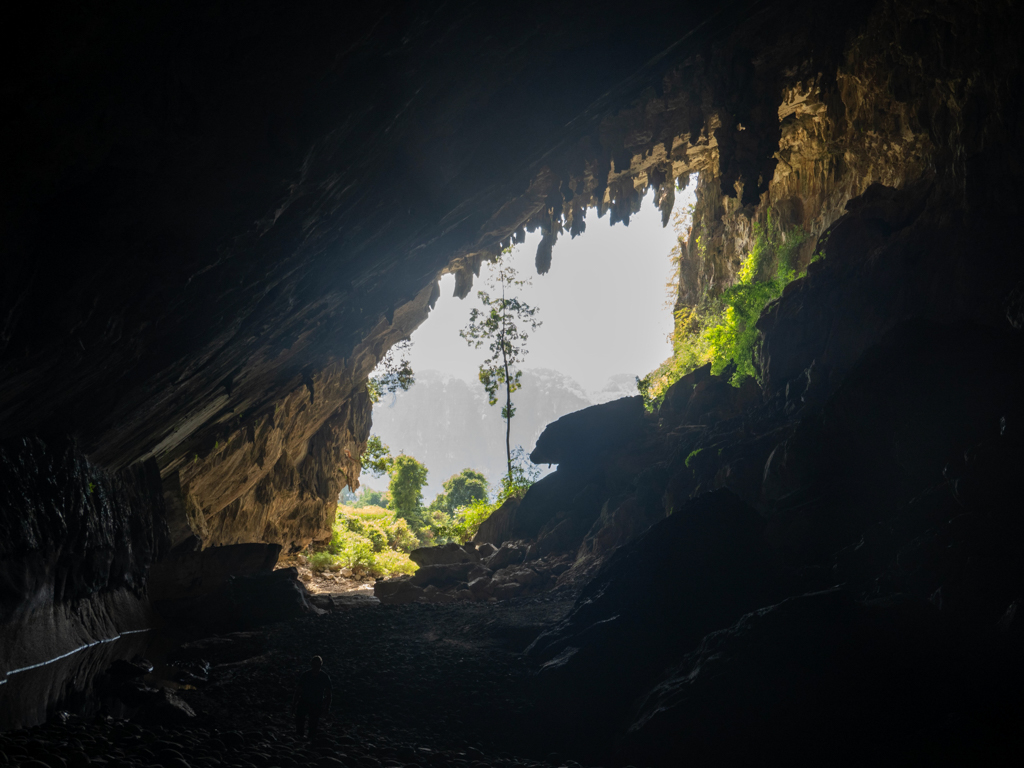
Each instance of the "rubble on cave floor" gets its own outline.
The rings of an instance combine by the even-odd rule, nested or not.
[[[321,571],[310,569],[308,561],[302,554],[281,558],[276,569],[295,568],[297,580],[305,590],[307,602],[314,610],[324,611],[349,610],[355,608],[378,606],[380,602],[374,594],[376,579],[364,570],[343,567]]]
[[[573,552],[547,551],[535,541],[516,540],[503,542],[499,548],[489,543],[470,543],[460,546],[454,543],[414,550],[409,556],[420,566],[414,574],[376,582],[373,593],[382,603],[396,605],[410,603],[495,602],[544,593],[560,586],[559,578],[573,565]]]
[[[311,764],[331,768],[343,765],[436,766],[461,765],[513,766],[572,765],[564,759],[551,763],[551,750],[530,740],[535,729],[524,728],[534,710],[523,685],[529,672],[520,652],[544,629],[564,617],[575,596],[561,592],[499,603],[387,606],[374,610],[338,611],[277,624],[261,630],[210,638],[183,646],[170,655],[177,669],[199,670],[188,688],[155,691],[125,720],[102,716],[88,722],[78,718],[57,717],[45,726],[0,735],[0,765],[44,764],[51,768],[85,765],[159,766],[178,768],[221,765],[266,767]],[[307,743],[293,737],[290,710],[293,682],[314,654],[321,655],[334,684],[334,704],[316,740]]]

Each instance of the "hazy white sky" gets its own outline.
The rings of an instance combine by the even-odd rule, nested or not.
[[[533,233],[511,256],[522,277],[532,275],[532,285],[522,289],[522,299],[537,308],[543,324],[529,340],[525,368],[552,368],[575,379],[587,391],[599,391],[614,374],[646,375],[672,353],[667,337],[672,329],[672,318],[665,285],[671,278],[670,252],[676,241],[672,226],[661,228],[661,215],[648,195],[639,213],[631,218],[631,224],[610,226],[608,214],[601,220],[592,208],[587,216],[585,233],[574,239],[564,234],[554,246],[551,270],[545,275],[537,275],[533,264],[541,233]],[[412,336],[411,364],[414,371],[433,369],[474,382],[487,349],[471,349],[457,333],[466,325],[471,308],[480,306],[476,294],[490,265],[484,265],[469,297],[462,301],[453,297],[454,279],[450,274],[441,280],[441,296],[429,317]],[[680,194],[677,205],[687,203]]]

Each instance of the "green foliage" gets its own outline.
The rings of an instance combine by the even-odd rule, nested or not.
[[[388,546],[392,549],[403,552],[409,552],[420,545],[420,541],[413,530],[405,519],[397,518],[394,522],[387,526]]]
[[[757,375],[754,365],[753,352],[758,333],[756,323],[766,305],[780,296],[787,285],[802,275],[795,272],[794,263],[797,250],[806,238],[806,233],[798,229],[791,231],[785,241],[780,242],[772,227],[770,214],[765,225],[755,224],[756,239],[754,248],[745,260],[737,283],[722,293],[722,302],[727,306],[723,322],[709,329],[707,335],[712,347],[712,373],[719,376],[728,365],[735,365],[735,371],[730,380],[734,386],[740,386],[745,379]],[[772,277],[763,277],[766,272]]]
[[[511,497],[522,498],[530,487],[536,482],[540,475],[540,468],[532,463],[522,446],[518,446],[511,452],[511,459],[510,472],[501,478],[501,484],[497,494],[496,506],[499,506]]]
[[[519,444],[512,452],[512,473],[502,478],[501,485],[494,501],[489,501],[485,498],[477,499],[455,509],[446,521],[434,520],[433,533],[437,544],[452,542],[459,544],[467,544],[475,535],[481,524],[510,498],[522,499],[530,485],[534,484],[541,475],[541,469],[526,457],[526,453]]]
[[[690,453],[685,460],[685,467],[690,468],[693,460],[697,458],[703,449],[696,449]]]
[[[445,525],[436,526],[435,533],[436,538],[442,541],[453,541],[460,544],[464,544],[468,542],[474,537],[482,523],[501,505],[485,500],[475,501],[458,509]]]
[[[489,485],[485,475],[475,470],[467,468],[452,476],[443,483],[443,492],[437,495],[431,504],[429,509],[442,511],[450,516],[456,509],[480,500],[486,500],[489,495]]]
[[[494,501],[489,501],[486,497],[475,499],[464,505],[457,507],[448,518],[447,522],[435,522],[433,530],[437,543],[452,541],[463,544],[471,540],[476,534],[480,526],[495,511],[510,498],[522,498],[539,476],[541,470],[530,462],[521,446],[517,446],[512,452],[512,473],[503,477]]]
[[[320,572],[334,568],[349,567],[379,577],[415,572],[416,566],[408,557],[407,552],[419,545],[419,541],[411,533],[406,522],[396,517],[394,511],[372,506],[360,508],[338,505],[331,538],[322,550],[307,554],[310,569]]]
[[[695,308],[684,307],[675,312],[675,325],[672,337],[673,356],[646,377],[636,379],[648,411],[659,405],[669,387],[689,372],[711,362],[711,372],[719,376],[732,366],[731,385],[739,387],[747,378],[758,375],[754,365],[754,350],[758,340],[757,321],[767,304],[780,296],[787,285],[806,273],[796,271],[796,256],[807,235],[798,227],[783,235],[773,227],[770,212],[764,224],[755,223],[755,246],[744,260],[736,283],[717,297],[705,296]],[[700,249],[700,237],[695,242]]]
[[[386,507],[390,504],[390,499],[387,493],[364,486],[359,494],[349,506],[357,508],[372,506],[381,507]]]
[[[394,460],[389,447],[383,443],[379,436],[372,435],[368,438],[365,451],[360,458],[361,467],[369,472],[375,477],[380,477],[390,472],[391,466]]]
[[[311,553],[307,558],[308,563],[311,570],[318,573],[329,570],[336,560],[335,556],[327,551]]]
[[[427,468],[413,457],[402,454],[395,457],[391,465],[389,489],[392,507],[399,517],[406,519],[415,527],[422,527],[422,487],[426,484],[428,472]]]
[[[500,296],[493,296],[487,291],[478,291],[478,297],[485,308],[484,312],[475,308],[471,310],[469,322],[460,332],[460,336],[472,347],[480,349],[486,342],[490,355],[479,368],[479,380],[486,390],[491,406],[497,403],[499,390],[504,388],[505,398],[501,416],[506,422],[506,448],[508,472],[512,473],[512,460],[510,438],[510,428],[515,409],[511,396],[521,387],[521,372],[519,368],[526,356],[528,335],[542,324],[536,317],[538,310],[511,294],[517,289],[529,284],[530,279],[519,279],[517,270],[504,258],[512,252],[509,248],[504,250],[491,269],[487,281],[488,288],[493,292],[500,291]]]
[[[411,342],[408,338],[398,343],[388,351],[378,364],[367,381],[367,389],[371,402],[375,404],[385,395],[401,391],[407,391],[415,382],[415,376],[409,361],[406,356],[411,348]]]

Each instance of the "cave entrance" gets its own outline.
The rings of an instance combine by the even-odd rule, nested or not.
[[[494,293],[495,264],[484,264],[467,298],[456,298],[454,275],[440,279],[440,297],[429,316],[407,342],[395,347],[370,378],[372,383],[390,374],[393,385],[374,392],[372,447],[365,459],[359,495],[345,489],[340,500],[335,536],[328,549],[307,555],[313,578],[309,585],[315,591],[371,591],[375,579],[415,569],[407,554],[416,547],[463,539],[498,502],[506,469],[506,423],[503,417],[504,390],[499,386],[493,406],[477,374],[488,355],[488,341],[476,349],[461,337],[473,310],[488,313],[477,291]],[[510,443],[522,481],[537,480],[554,467],[534,467],[527,459],[543,429],[561,416],[600,403],[637,394],[637,381],[670,357],[678,241],[688,228],[696,183],[678,191],[667,227],[650,191],[626,227],[589,209],[584,232],[574,238],[564,235],[555,243],[549,272],[537,275],[534,260],[542,233],[534,232],[500,259],[527,282],[508,291],[537,311],[540,327],[528,331],[519,390],[514,393]],[[394,389],[395,373],[411,371],[415,383]],[[416,498],[395,500],[389,490],[397,482]]]

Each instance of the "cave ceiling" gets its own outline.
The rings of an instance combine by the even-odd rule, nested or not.
[[[379,321],[416,296],[456,254],[498,240],[482,226],[511,196],[521,193],[546,153],[588,131],[588,108],[613,102],[610,92],[714,10],[698,4],[645,3],[642,14],[624,14],[614,3],[262,3],[109,5],[104,12],[80,6],[26,20],[21,47],[9,52],[18,76],[4,86],[14,120],[5,121],[4,279],[0,285],[0,437],[9,438],[37,431],[70,431],[106,465],[125,464],[148,454],[182,419],[204,424],[266,404],[335,359],[345,358]]]
[[[25,20],[21,42],[8,52],[16,76],[4,86],[13,118],[7,122],[3,212],[4,278],[0,286],[0,439],[70,432],[97,463],[114,468],[156,455],[162,464],[197,455],[304,385],[312,402],[318,374],[348,361],[349,378],[357,383],[387,347],[423,319],[438,274],[453,269],[464,294],[474,268],[524,225],[558,229],[551,213],[632,195],[637,158],[682,156],[711,125],[697,105],[712,103],[729,136],[762,119],[770,128],[762,135],[749,129],[723,169],[723,187],[746,180],[745,197],[754,197],[777,144],[777,82],[757,80],[755,61],[774,60],[772,72],[795,71],[815,55],[827,67],[829,41],[847,26],[830,24],[836,12],[813,14],[796,32],[788,20],[800,3],[601,3],[263,3],[112,5],[100,10],[77,6]],[[699,70],[709,49],[745,24],[749,32],[730,48],[717,96],[678,66]],[[672,184],[672,163],[644,178],[648,184]],[[395,314],[416,306],[401,328]]]

